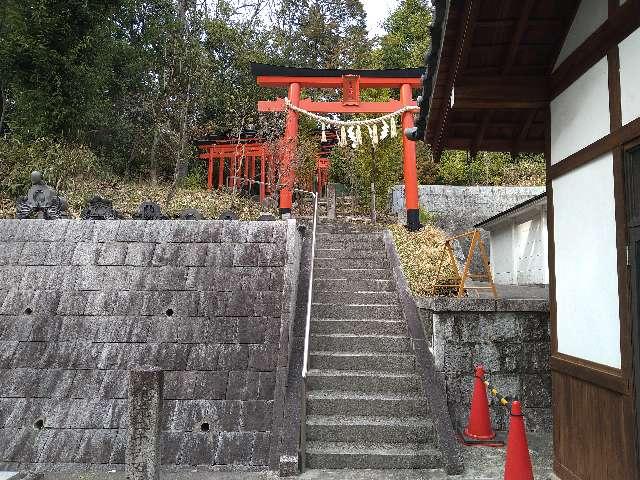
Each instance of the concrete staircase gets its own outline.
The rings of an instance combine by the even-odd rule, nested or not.
[[[326,223],[319,226],[317,240],[311,329],[310,368],[307,378],[306,423],[306,463],[309,468],[326,469],[348,468],[361,469],[429,469],[442,467],[442,459],[435,442],[435,432],[422,391],[421,381],[415,370],[415,360],[398,300],[381,233],[366,231],[346,224]]]

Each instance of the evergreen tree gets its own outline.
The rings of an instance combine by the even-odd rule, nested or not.
[[[301,67],[320,68],[363,68],[370,64],[371,41],[367,38],[366,15],[360,0],[281,0],[273,10],[274,31],[273,35],[276,57],[284,64]]]
[[[401,0],[399,4],[382,23],[385,33],[379,40],[379,49],[375,52],[376,62],[380,68],[412,68],[424,66],[424,56],[430,45],[429,26],[431,22],[432,8],[428,0]]]

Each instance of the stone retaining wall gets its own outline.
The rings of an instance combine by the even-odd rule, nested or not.
[[[417,299],[418,305],[427,336],[431,338],[437,369],[445,380],[447,388],[447,399],[452,420],[457,430],[461,431],[467,424],[474,378],[474,365],[483,364],[489,380],[497,387],[501,394],[516,397],[522,401],[525,415],[526,426],[529,431],[552,431],[551,396],[551,378],[549,366],[550,344],[550,330],[547,300],[470,299],[466,298],[461,299],[440,297],[433,299]],[[494,397],[491,402],[492,423],[496,430],[507,430],[509,421],[507,409],[500,406]]]
[[[162,463],[177,468],[204,465],[214,468],[277,468],[299,261],[300,244],[295,222],[149,221],[78,221],[0,220],[0,469],[107,470],[124,468],[127,421],[127,370],[139,365],[160,366],[165,372],[162,430]]]
[[[475,186],[426,185],[419,185],[419,198],[420,206],[436,216],[436,225],[451,234],[471,229],[474,225],[544,192],[544,187]],[[404,186],[398,185],[391,190],[391,211],[395,214],[402,213],[404,206]]]

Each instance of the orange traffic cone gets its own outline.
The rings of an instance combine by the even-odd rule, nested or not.
[[[530,459],[521,405],[519,401],[514,401],[511,408],[509,429],[508,436],[504,480],[533,480],[532,464]]]
[[[463,439],[468,442],[478,443],[478,441],[489,441],[494,439],[496,435],[492,428],[489,413],[489,404],[484,383],[483,383],[485,371],[483,365],[478,365],[475,369],[474,391],[472,395],[471,410],[467,426],[463,432]]]

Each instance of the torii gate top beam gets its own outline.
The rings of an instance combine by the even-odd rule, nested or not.
[[[353,114],[372,113],[392,113],[402,108],[405,104],[399,101],[375,102],[362,102],[358,105],[345,105],[340,102],[316,102],[306,99],[301,99],[298,106],[310,112],[317,113],[349,113]],[[258,112],[280,112],[285,111],[285,100],[280,98],[273,101],[258,101]],[[415,106],[417,102],[411,101],[408,105]]]
[[[318,69],[285,67],[262,64],[252,63],[251,68],[252,74],[256,77],[258,85],[271,88],[287,87],[292,83],[298,83],[301,88],[341,88],[343,84],[343,77],[353,75],[358,76],[361,88],[398,88],[407,83],[416,89],[422,86],[420,77],[424,70],[419,68],[409,69],[367,70],[359,70],[347,69],[343,70],[333,69]]]

